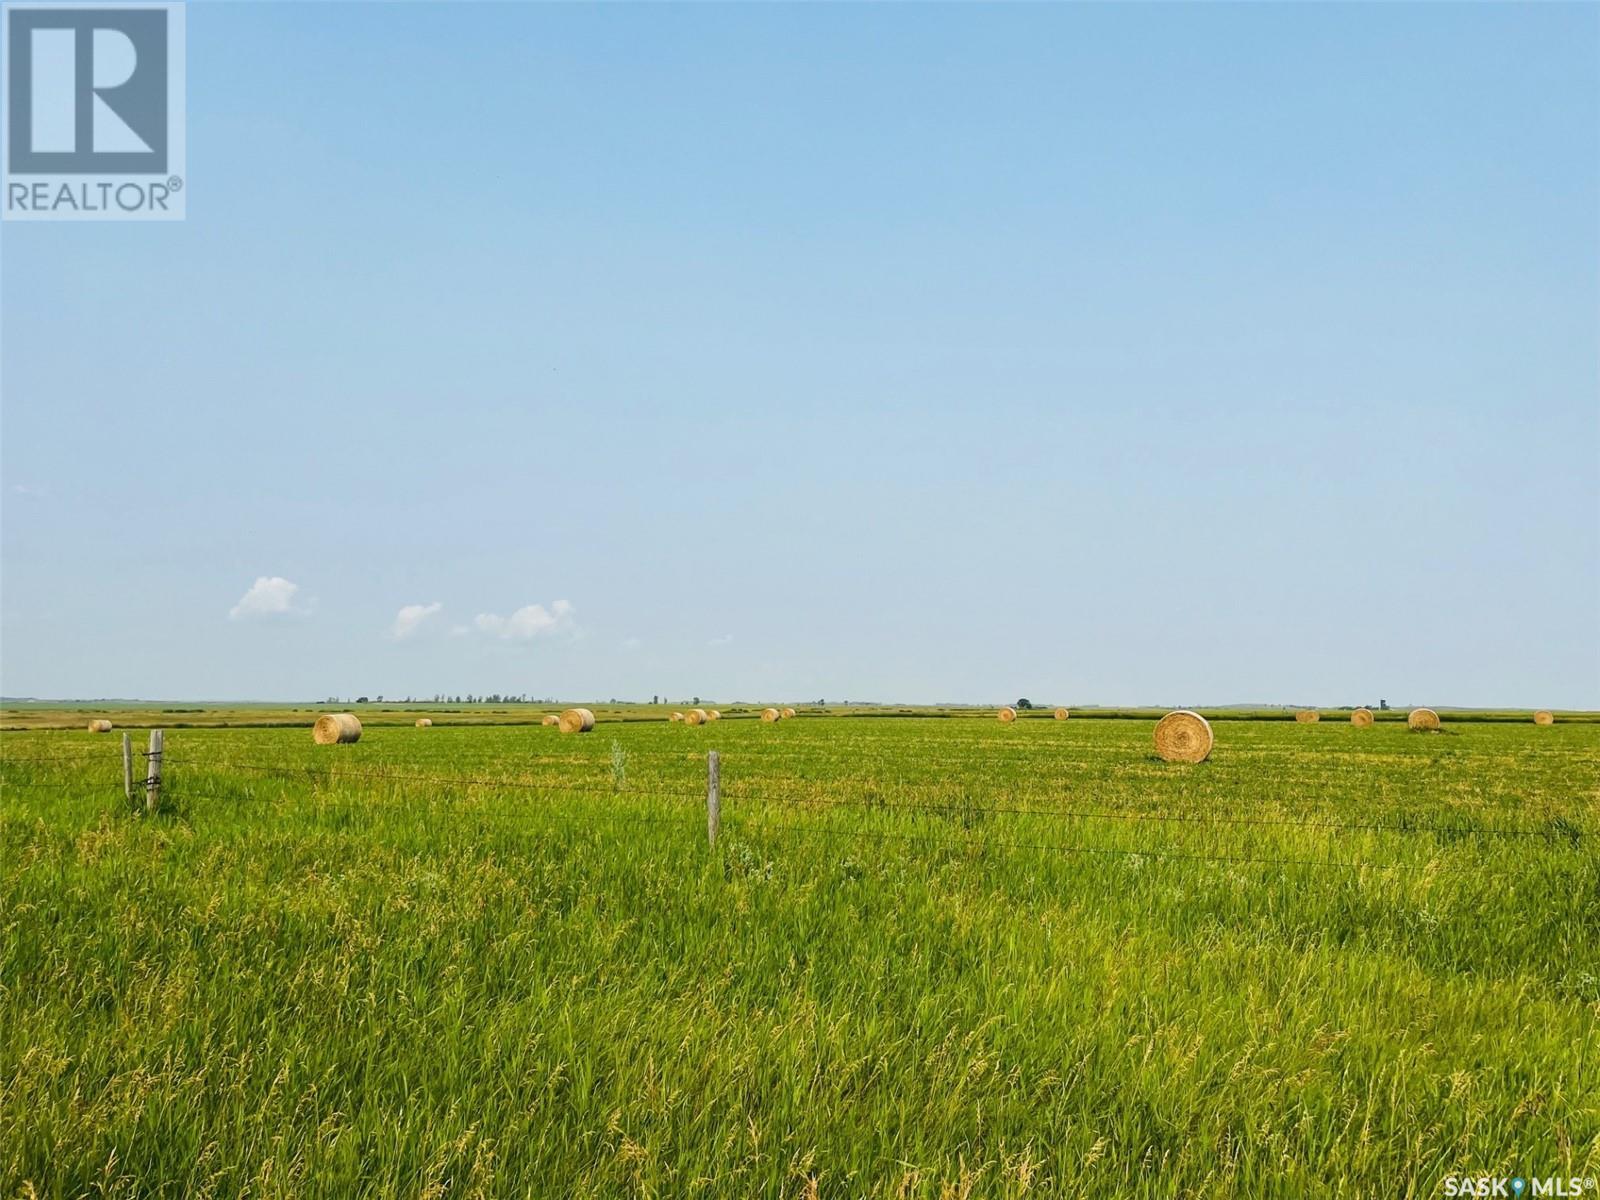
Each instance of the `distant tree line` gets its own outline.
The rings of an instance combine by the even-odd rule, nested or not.
[[[404,699],[394,698],[387,702],[407,704],[541,704],[550,703],[549,699],[532,697],[527,694],[460,694],[450,695],[439,693],[429,697],[415,697],[408,695]],[[373,697],[362,695],[352,701],[333,696],[327,698],[326,703],[330,705],[349,703],[361,704],[368,703],[386,703],[386,697],[380,694]]]

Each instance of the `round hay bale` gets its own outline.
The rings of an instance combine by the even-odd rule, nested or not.
[[[350,713],[338,713],[319,716],[314,724],[313,733],[314,742],[319,745],[348,744],[358,741],[362,733],[361,723],[355,715]]]
[[[1427,708],[1418,708],[1411,711],[1407,720],[1408,728],[1417,731],[1438,731],[1441,726],[1440,718],[1435,711]]]
[[[761,721],[764,723],[773,723],[779,721],[782,715],[778,709],[774,707],[766,707],[761,714]]]
[[[1553,713],[1548,710],[1539,710],[1533,714],[1534,723],[1541,726],[1549,726],[1555,724],[1555,718]]]
[[[1011,707],[1007,706],[999,709],[997,716],[1000,722],[1009,724],[1015,722],[1017,718],[1017,711]]]
[[[429,718],[422,717],[416,720],[414,725],[418,728],[431,728],[434,722]]]
[[[1213,731],[1205,718],[1190,710],[1176,710],[1165,715],[1154,727],[1154,745],[1159,756],[1169,762],[1199,763],[1208,757],[1214,745]]]
[[[679,711],[675,711],[669,714],[669,722],[676,723],[683,722],[685,718],[685,714]]]
[[[113,727],[112,722],[106,719],[93,719],[88,724],[88,731],[92,733],[108,733],[112,731]]]
[[[720,710],[712,709],[707,711],[707,717],[709,721],[715,721],[720,720]]]
[[[1362,707],[1352,711],[1350,719],[1352,725],[1358,728],[1366,728],[1372,726],[1374,722],[1374,715],[1370,709]]]
[[[564,711],[559,717],[558,722],[560,732],[564,734],[590,732],[595,726],[595,717],[591,710],[584,708],[573,708]]]
[[[695,708],[688,711],[684,716],[685,723],[691,726],[699,726],[708,722],[709,716],[705,709]]]
[[[1295,716],[1295,720],[1300,723],[1317,723],[1320,719],[1320,713],[1316,710],[1301,710],[1296,712]]]
[[[541,719],[541,725],[546,727],[551,726],[557,726],[561,720],[556,714],[546,714]]]
[[[1063,721],[1068,720],[1070,715],[1068,709],[1064,707],[1059,707],[1054,710],[1054,719],[1058,721]]]
[[[796,709],[792,707],[786,707],[782,710],[782,714],[785,719],[794,718],[797,714]]]

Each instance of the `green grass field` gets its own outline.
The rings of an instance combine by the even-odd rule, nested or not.
[[[300,728],[178,728],[178,714],[144,714],[168,730],[162,812],[135,817],[123,799],[119,739],[66,730],[0,736],[0,1187],[5,1195],[866,1197],[1439,1195],[1449,1174],[1600,1177],[1600,724],[1450,721],[1439,735],[1280,720],[1219,722],[1211,761],[1185,768],[1152,757],[1149,720],[807,717],[770,726],[734,719],[699,727],[603,719],[586,737],[526,726],[369,724],[358,745],[317,748]],[[705,751],[722,757],[722,837],[706,845]]]

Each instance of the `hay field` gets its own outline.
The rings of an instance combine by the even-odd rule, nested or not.
[[[413,726],[417,710],[366,726],[358,744],[315,747],[308,728],[168,729],[164,812],[136,819],[121,800],[120,739],[73,729],[0,735],[0,1189],[7,1195],[704,1196],[1437,1195],[1449,1173],[1600,1174],[1600,724],[1453,723],[1440,733],[1286,720],[1220,722],[1211,759],[1192,767],[1155,758],[1151,720],[941,717],[729,719],[698,728],[650,719],[609,723],[602,706],[593,733],[564,737],[552,727]],[[706,847],[705,753],[721,753],[721,838]]]

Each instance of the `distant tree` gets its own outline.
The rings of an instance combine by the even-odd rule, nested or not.
[[[1380,711],[1387,711],[1389,708],[1387,701],[1383,699],[1380,699]]]
[[[692,698],[692,704],[696,706],[700,705],[700,697],[696,696]]]
[[[364,696],[359,696],[356,701],[356,703],[361,704],[368,703],[368,697]]]
[[[1031,710],[1034,706],[1030,700],[1023,698],[1017,701],[1014,707],[1020,710]]]

